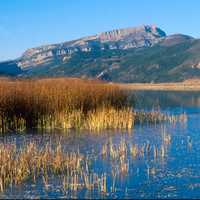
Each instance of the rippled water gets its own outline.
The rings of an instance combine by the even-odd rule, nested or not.
[[[16,143],[19,147],[29,141],[37,141],[38,144],[45,145],[50,139],[53,144],[61,141],[66,151],[74,152],[79,151],[90,159],[90,171],[97,174],[106,176],[106,191],[101,192],[94,189],[90,190],[83,188],[76,191],[69,191],[63,190],[60,176],[50,176],[48,188],[47,189],[39,176],[35,184],[28,180],[24,184],[7,189],[4,193],[0,194],[0,198],[64,198],[68,197],[75,198],[200,198],[200,102],[200,94],[196,92],[136,92],[137,101],[135,105],[137,109],[151,110],[152,108],[157,109],[159,108],[162,112],[166,112],[174,114],[186,113],[188,118],[187,123],[178,122],[174,124],[164,123],[157,125],[136,125],[131,132],[105,132],[100,134],[83,132],[85,133],[45,133],[13,134],[4,136],[0,136],[0,141],[6,143]],[[102,148],[105,144],[109,147],[110,143],[115,147],[120,145],[123,141],[128,151],[125,160],[128,167],[126,171],[122,173],[119,167],[119,159],[112,159],[108,156],[101,156]],[[132,156],[129,148],[134,144],[140,151],[137,156]],[[159,153],[155,157],[155,148]],[[171,140],[166,142],[166,136]]]

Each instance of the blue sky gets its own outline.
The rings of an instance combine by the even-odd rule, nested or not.
[[[116,28],[120,28],[145,24],[155,24],[167,32],[167,34],[178,33],[188,34],[200,38],[200,26],[199,22],[200,16],[200,0],[0,0],[0,60],[10,59],[19,57],[27,48],[34,47],[45,44],[61,42],[104,31]]]

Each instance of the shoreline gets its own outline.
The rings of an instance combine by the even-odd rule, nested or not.
[[[123,89],[128,90],[140,90],[165,91],[200,91],[200,82],[199,80],[197,81],[186,81],[182,82],[164,83],[117,83],[118,86]]]

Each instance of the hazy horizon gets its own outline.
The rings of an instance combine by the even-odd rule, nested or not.
[[[90,35],[96,34],[100,32],[108,31],[113,29],[155,24],[166,32],[168,35],[176,33],[180,33],[192,36],[198,38],[200,37],[198,23],[199,15],[198,10],[200,3],[194,0],[192,1],[185,1],[177,0],[173,2],[166,1],[162,2],[157,0],[153,1],[141,0],[143,1],[121,0],[117,1],[111,0],[92,1],[88,0],[83,1],[79,0],[74,1],[70,0],[66,1],[62,0],[55,1],[51,0],[7,0],[0,2],[0,40],[1,44],[0,53],[0,61],[17,58],[28,48],[36,47],[42,45],[62,42]]]

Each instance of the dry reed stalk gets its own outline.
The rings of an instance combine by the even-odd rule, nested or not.
[[[25,146],[17,150],[16,145],[12,144],[8,145],[0,144],[0,190],[4,191],[6,187],[20,184],[28,178],[32,177],[34,182],[37,176],[42,176],[45,187],[48,188],[48,176],[54,174],[68,174],[75,170],[80,170],[80,163],[83,159],[83,156],[78,153],[64,153],[60,144],[57,145],[54,150],[48,143],[45,147],[39,148],[34,142],[30,142],[32,143],[25,144]]]

